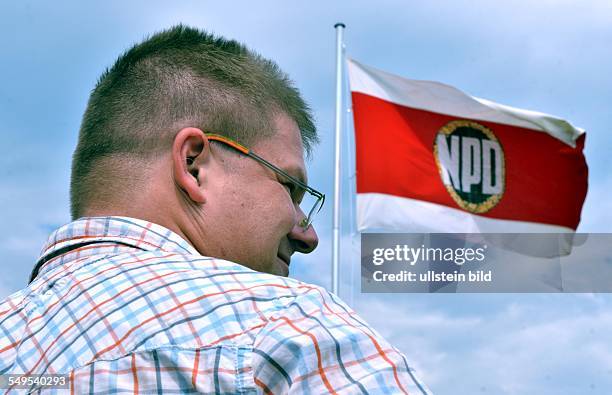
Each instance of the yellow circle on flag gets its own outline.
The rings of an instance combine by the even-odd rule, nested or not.
[[[433,151],[435,160],[443,183],[453,199],[462,209],[474,213],[485,213],[497,205],[503,196],[505,188],[505,160],[502,146],[491,129],[476,122],[468,120],[455,120],[448,123],[439,130],[434,141]]]

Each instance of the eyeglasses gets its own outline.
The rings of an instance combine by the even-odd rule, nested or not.
[[[224,136],[212,133],[205,133],[208,139],[222,143],[254,159],[283,177],[285,181],[280,183],[286,186],[293,201],[297,203],[301,207],[303,212],[308,214],[300,221],[299,226],[306,230],[311,226],[313,218],[321,209],[325,200],[325,196],[322,192],[317,191],[256,154],[241,144],[231,139]],[[304,210],[305,207],[308,211]]]

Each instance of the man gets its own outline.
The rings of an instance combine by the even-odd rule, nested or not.
[[[310,253],[319,243],[311,223],[325,196],[307,185],[303,151],[309,152],[318,137],[308,108],[285,74],[272,62],[258,56],[240,44],[187,27],[178,26],[155,35],[127,51],[101,77],[91,95],[84,117],[73,161],[71,191],[72,222],[53,232],[34,269],[30,285],[0,304],[0,375],[63,374],[72,393],[290,393],[387,393],[426,392],[403,357],[339,299],[318,287],[287,278],[293,252]],[[29,389],[47,388],[40,382],[28,385]]]

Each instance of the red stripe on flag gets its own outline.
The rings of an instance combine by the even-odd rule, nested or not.
[[[352,95],[356,142],[357,193],[380,193],[426,201],[460,209],[443,184],[433,153],[434,141],[439,130],[449,122],[462,118],[406,107],[354,91]],[[546,133],[508,125],[476,120],[474,121],[491,129],[503,148],[505,160],[505,190],[501,201],[489,211],[480,215],[484,217],[559,225],[575,229],[580,221],[580,212],[586,195],[588,169],[582,153],[585,135],[581,135],[576,142],[576,148],[571,147]]]

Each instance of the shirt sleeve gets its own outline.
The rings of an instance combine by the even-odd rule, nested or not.
[[[288,393],[308,393],[317,394],[326,393],[403,394],[432,394],[418,378],[404,356],[387,342],[360,317],[338,298],[321,288],[313,286],[308,291],[288,301],[286,305],[270,318],[268,323],[257,336],[253,351],[254,382],[263,393],[283,394]]]

